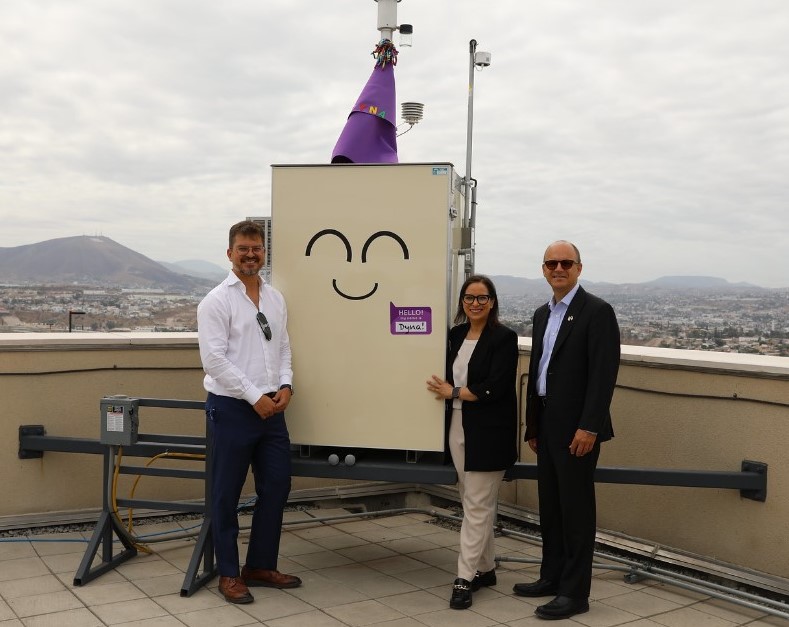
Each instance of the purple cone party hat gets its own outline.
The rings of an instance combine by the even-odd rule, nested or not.
[[[368,81],[358,98],[332,153],[332,163],[398,163],[396,135],[396,105],[394,71],[398,53],[391,41],[385,38],[379,42],[372,54],[376,59],[376,64]]]

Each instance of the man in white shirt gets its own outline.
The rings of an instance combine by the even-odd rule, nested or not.
[[[292,394],[291,352],[287,330],[287,309],[281,293],[263,281],[259,274],[264,261],[263,229],[253,221],[241,221],[230,228],[227,255],[233,266],[227,277],[202,300],[197,311],[199,348],[205,375],[207,435],[212,454],[211,483],[211,517],[220,591],[230,603],[250,603],[254,600],[247,586],[294,588],[302,583],[298,577],[281,573],[276,569],[283,513],[291,485],[290,441],[284,413]],[[245,565],[239,570],[237,506],[250,464],[253,471],[257,499],[254,510]]]

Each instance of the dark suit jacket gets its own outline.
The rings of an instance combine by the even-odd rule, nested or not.
[[[551,433],[556,445],[568,446],[578,428],[597,433],[597,442],[609,440],[614,436],[609,410],[618,371],[620,355],[620,342],[619,329],[613,309],[608,303],[579,287],[564,317],[548,364],[546,384],[547,402],[545,411],[552,424]],[[526,440],[540,436],[538,423],[540,404],[536,389],[539,363],[543,347],[543,339],[549,314],[548,304],[536,309],[533,320],[532,346],[527,389]]]
[[[513,464],[517,457],[517,408],[516,385],[518,354],[517,334],[505,325],[484,328],[469,361],[467,388],[478,397],[477,401],[462,403],[462,414],[466,453],[465,471],[486,471],[505,470]],[[452,365],[469,329],[469,324],[465,323],[452,328],[449,333],[449,346],[447,356],[447,381],[453,382]],[[447,404],[447,432],[453,406],[450,400]]]

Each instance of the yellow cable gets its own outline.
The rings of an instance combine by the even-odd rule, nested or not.
[[[205,455],[203,454],[175,453],[167,451],[156,455],[149,459],[145,466],[148,467],[156,461],[162,458],[185,459],[205,459]],[[128,513],[128,530],[131,534],[133,527],[133,509],[129,506]],[[136,488],[142,476],[143,475],[137,475],[130,491],[130,500],[133,499]]]
[[[117,482],[119,477],[122,454],[122,446],[119,446],[117,455],[116,456],[111,493],[112,507],[112,512],[121,528],[123,528],[123,522],[118,511],[117,500]],[[138,542],[134,537],[129,534],[132,545],[139,551],[150,554],[154,552],[150,548]]]

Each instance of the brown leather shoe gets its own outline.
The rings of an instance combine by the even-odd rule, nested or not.
[[[253,569],[246,566],[241,569],[241,577],[248,586],[255,587],[268,587],[281,589],[298,587],[302,583],[300,578],[292,575],[283,574],[276,570]]]
[[[223,595],[227,602],[237,604],[246,604],[251,603],[255,600],[250,593],[248,587],[240,577],[230,577],[220,576],[218,589]]]

